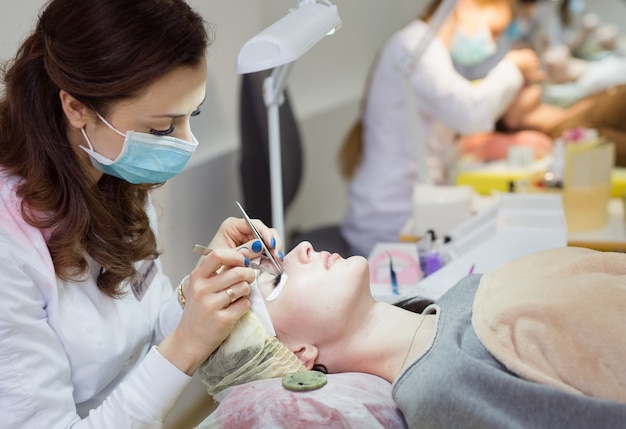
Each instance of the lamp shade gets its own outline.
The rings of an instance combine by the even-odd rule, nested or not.
[[[297,8],[291,10],[287,15],[270,26],[244,44],[240,51],[237,59],[236,68],[237,73],[244,74],[269,69],[295,61],[325,36],[341,26],[341,21],[336,6],[317,3],[306,3]]]

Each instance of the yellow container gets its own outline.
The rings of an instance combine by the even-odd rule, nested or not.
[[[622,167],[614,167],[611,174],[612,192],[612,196],[618,198],[622,198],[626,197],[626,168]]]
[[[516,188],[517,192],[524,193],[557,193],[561,195],[564,213],[568,232],[581,232],[597,230],[606,227],[608,220],[608,206],[611,196],[611,185],[600,185],[568,189],[544,188],[526,184],[525,182],[520,182]]]
[[[517,171],[503,172],[501,171],[495,172],[487,170],[476,170],[474,171],[463,172],[458,175],[455,183],[458,185],[469,185],[478,193],[484,195],[490,195],[495,191],[504,192],[508,191],[510,182],[514,182],[540,180],[546,172],[544,171],[525,173]],[[611,174],[611,193],[613,197],[620,198],[626,197],[626,167],[613,167]]]
[[[599,185],[582,188],[567,189],[562,192],[562,199],[568,232],[579,232],[595,230],[605,227],[608,221],[608,205],[611,195],[611,185]]]

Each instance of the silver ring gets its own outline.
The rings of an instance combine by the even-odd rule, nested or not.
[[[226,288],[225,291],[229,298],[230,302],[231,303],[232,303],[237,300],[237,298],[232,288]]]

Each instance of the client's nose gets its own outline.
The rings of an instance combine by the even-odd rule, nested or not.
[[[301,262],[306,263],[310,261],[314,251],[313,247],[311,243],[307,241],[303,241],[296,246],[288,256],[292,253],[296,253],[297,257]]]

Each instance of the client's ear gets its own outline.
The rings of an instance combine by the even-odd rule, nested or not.
[[[318,348],[310,344],[305,344],[291,350],[300,360],[306,368],[308,370],[312,369],[315,362],[319,353]]]

